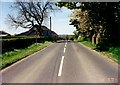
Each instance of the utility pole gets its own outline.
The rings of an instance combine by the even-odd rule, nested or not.
[[[51,15],[50,18],[50,35],[52,38],[51,27],[52,29],[51,22]]]
[[[51,15],[50,17],[50,31],[52,27],[51,19]]]

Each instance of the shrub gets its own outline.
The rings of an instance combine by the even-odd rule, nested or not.
[[[84,37],[83,36],[79,36],[77,39],[78,42],[80,42],[84,41]]]
[[[110,46],[110,45],[107,38],[101,38],[101,42],[96,45],[96,49],[100,51],[108,51]]]
[[[34,43],[38,42],[39,43],[44,43],[45,41],[49,41],[53,40],[49,37],[16,37],[8,38],[7,40],[6,36],[4,39],[0,40],[1,43],[2,41],[2,53],[9,51],[11,51],[15,49],[19,49],[28,47],[29,46]]]

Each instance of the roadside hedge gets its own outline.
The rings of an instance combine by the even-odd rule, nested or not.
[[[51,41],[52,40],[51,37],[14,37],[10,38],[6,39],[8,38],[2,38],[2,40],[0,40],[0,44],[2,41],[2,53],[14,50],[15,49],[20,49],[25,48],[31,45],[32,44],[37,42],[38,43],[44,43],[46,41]]]

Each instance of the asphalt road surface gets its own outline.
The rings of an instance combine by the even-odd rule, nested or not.
[[[5,83],[117,83],[118,81],[118,66],[116,63],[105,57],[100,55],[97,53],[89,49],[78,43],[74,42],[62,42],[60,43],[56,43],[24,59],[3,70],[2,71],[2,82]]]

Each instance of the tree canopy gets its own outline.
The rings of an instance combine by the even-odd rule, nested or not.
[[[120,3],[118,2],[112,2],[114,3],[106,2],[59,2],[58,1],[57,6],[62,7],[67,7],[67,8],[72,10],[73,11],[72,16],[74,16],[70,19],[71,25],[74,25],[79,33],[85,34],[85,38],[87,34],[89,35],[98,35],[98,34],[104,39],[108,39],[104,41],[101,43],[105,43],[115,45],[119,45],[120,41]],[[90,37],[92,36],[88,36]]]

